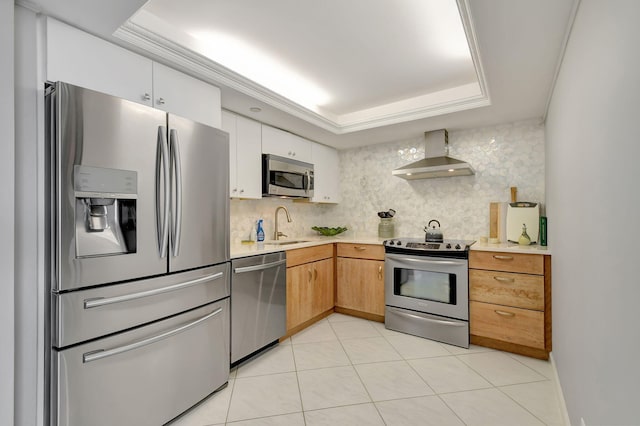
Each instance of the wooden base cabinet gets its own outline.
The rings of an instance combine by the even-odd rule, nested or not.
[[[287,335],[291,335],[332,311],[334,306],[334,275],[333,244],[312,247],[287,251]]]
[[[515,254],[500,252],[471,251],[469,260],[470,312],[470,325],[471,343],[543,359],[547,359],[551,348],[551,285],[550,256],[538,254]]]
[[[337,265],[336,269],[337,281],[336,310],[374,320],[383,321],[385,308],[384,297],[384,247],[376,245],[366,245],[339,243],[337,247]]]

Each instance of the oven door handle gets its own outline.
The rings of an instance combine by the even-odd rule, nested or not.
[[[462,327],[466,326],[466,323],[435,319],[425,317],[415,314],[413,314],[395,309],[391,307],[387,307],[390,311],[397,315],[402,316],[423,320],[425,321],[449,326]]]
[[[387,254],[387,258],[391,259],[399,263],[416,264],[446,265],[465,266],[465,261],[449,260],[430,260],[426,258],[417,259],[401,256],[396,256]]]

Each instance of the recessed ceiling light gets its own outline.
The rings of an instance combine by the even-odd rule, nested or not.
[[[258,113],[262,111],[262,109],[258,107],[250,107],[249,109],[251,112]]]
[[[448,169],[448,172],[454,172],[454,169]]]

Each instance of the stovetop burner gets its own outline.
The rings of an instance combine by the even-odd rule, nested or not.
[[[424,239],[414,238],[397,238],[397,239],[384,240],[383,244],[387,253],[408,253],[426,256],[454,257],[467,258],[468,254],[469,248],[476,241],[468,240],[445,240],[442,242],[425,242]]]

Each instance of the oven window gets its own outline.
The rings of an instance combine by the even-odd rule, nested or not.
[[[294,189],[305,189],[305,175],[301,174],[292,173],[279,171],[270,171],[270,180],[271,184],[276,186]]]
[[[399,268],[394,268],[394,294],[402,296],[433,301],[455,305],[456,303],[456,274]]]

